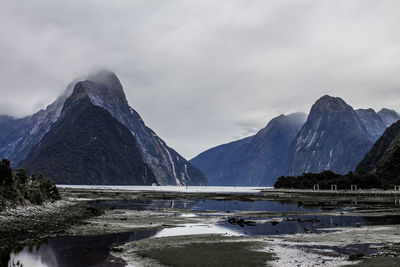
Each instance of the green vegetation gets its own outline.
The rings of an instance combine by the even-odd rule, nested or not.
[[[320,173],[305,173],[302,175],[297,177],[295,176],[283,176],[278,178],[274,185],[275,188],[283,188],[306,189],[312,189],[314,184],[318,184],[320,189],[324,190],[331,189],[331,185],[337,185],[337,190],[343,190],[350,189],[352,185],[357,185],[358,188],[366,189],[377,188],[389,188],[388,185],[384,184],[378,177],[372,174],[365,174],[361,175],[355,174],[351,172],[345,175],[338,174],[331,171],[324,171]]]
[[[258,248],[251,242],[224,242],[220,243],[193,243],[187,244],[181,247],[168,247],[160,249],[152,249],[139,252],[138,255],[155,259],[161,263],[170,266],[195,267],[208,266],[212,267],[225,266],[262,266],[266,264],[266,262],[273,259],[272,255],[266,252],[258,251],[254,250]]]
[[[24,170],[20,169],[14,172],[10,166],[10,161],[6,159],[2,159],[0,163],[0,208],[12,203],[20,203],[29,202],[35,204],[42,204],[46,200],[56,200],[61,199],[57,188],[51,180],[40,175],[34,175],[28,176]]]
[[[128,243],[118,249],[123,250],[112,255],[119,257],[123,255],[123,258],[129,258],[143,260],[143,264],[148,266],[154,263],[151,259],[156,261],[163,265],[168,266],[193,267],[208,266],[212,267],[223,266],[237,267],[242,266],[265,266],[267,263],[276,259],[275,254],[265,251],[267,244],[256,239],[252,240],[236,237],[232,237],[216,235],[189,235],[185,236],[178,236],[155,238],[145,239]],[[150,263],[145,260],[150,258]]]
[[[157,182],[152,171],[144,162],[136,143],[136,139],[129,130],[106,110],[98,106],[92,105],[83,88],[80,88],[82,92],[76,91],[73,99],[81,97],[81,102],[68,100],[64,106],[63,115],[57,123],[30,152],[24,161],[20,162],[19,167],[26,169],[28,173],[40,173],[51,178],[56,184],[84,184],[99,185],[104,184],[127,185],[150,185]]]

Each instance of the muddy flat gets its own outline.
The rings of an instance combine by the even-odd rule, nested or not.
[[[22,243],[20,247],[10,246],[2,249],[2,254],[10,264],[20,262],[27,266],[217,266],[225,265],[236,266],[325,266],[372,265],[378,262],[383,266],[396,266],[400,249],[400,206],[396,200],[391,198],[376,200],[363,196],[358,197],[353,196],[337,198],[315,195],[304,199],[289,194],[264,194],[258,190],[240,190],[236,189],[214,191],[188,190],[141,190],[114,188],[63,188],[61,191],[65,202],[91,206],[95,210],[103,210],[104,214],[89,216],[82,221],[66,226],[64,230],[46,240],[31,240],[29,245]]]

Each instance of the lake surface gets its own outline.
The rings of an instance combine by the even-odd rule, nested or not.
[[[230,235],[273,235],[303,233],[330,231],[329,228],[347,226],[359,226],[371,224],[391,224],[400,223],[400,218],[396,217],[385,218],[373,217],[336,216],[300,215],[284,217],[280,216],[268,218],[246,217],[241,218],[249,224],[232,222],[230,215],[234,216],[235,212],[251,211],[274,212],[319,212],[320,208],[308,208],[292,203],[273,201],[256,201],[252,202],[242,201],[192,200],[161,200],[147,201],[129,200],[125,201],[117,200],[109,200],[105,201],[97,201],[93,204],[109,208],[144,210],[177,209],[186,210],[190,212],[221,212],[225,213],[224,219],[215,225],[199,224],[188,224],[181,227],[168,228],[160,230],[145,230],[122,233],[91,236],[62,236],[37,244],[31,248],[27,246],[19,249],[11,248],[1,251],[2,259],[1,264],[22,262],[24,266],[41,267],[66,266],[97,266],[116,267],[125,266],[124,262],[120,259],[112,257],[109,252],[110,248],[128,242],[148,238],[189,234],[209,234],[214,233]],[[197,216],[189,213],[182,216]]]
[[[101,185],[57,185],[57,187],[62,188],[85,189],[95,189],[114,190],[139,191],[158,191],[171,192],[204,193],[257,193],[264,189],[270,188],[272,187],[260,187],[226,186],[135,186]]]
[[[147,200],[143,201],[139,200],[113,200],[97,201],[92,205],[110,208],[121,209],[146,210],[160,210],[168,208],[171,209],[181,209],[191,211],[199,211],[234,212],[252,211],[273,212],[313,212],[320,211],[320,208],[312,208],[301,206],[292,202],[268,201],[248,201],[226,200],[211,200],[207,199],[203,200],[184,200],[181,199],[177,200]]]

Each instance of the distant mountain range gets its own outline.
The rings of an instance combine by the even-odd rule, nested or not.
[[[212,148],[198,155],[189,162],[172,149],[145,124],[139,115],[128,103],[122,86],[117,76],[109,71],[103,70],[90,74],[85,80],[72,82],[61,96],[44,110],[22,119],[0,114],[0,158],[7,158],[14,162],[14,167],[22,167],[31,172],[40,172],[61,184],[120,184],[205,185],[237,185],[272,186],[279,176],[297,176],[307,172],[318,173],[324,170],[330,170],[342,175],[357,168],[357,173],[372,173],[385,177],[396,177],[393,171],[400,170],[396,160],[400,158],[399,116],[395,111],[386,109],[376,112],[372,109],[354,109],[339,97],[323,96],[312,106],[309,115],[302,113],[277,116],[255,135],[233,142]]]
[[[25,118],[18,119],[7,116],[0,116],[0,157],[12,159],[18,167],[25,167],[29,170],[42,172],[59,183],[122,184],[149,184],[153,182],[163,185],[207,185],[207,181],[204,175],[200,171],[171,148],[149,128],[145,124],[136,111],[128,104],[121,83],[114,73],[104,70],[89,75],[85,81],[74,82],[67,88],[66,92],[44,110]],[[83,158],[72,159],[73,150],[79,153]],[[81,161],[84,166],[78,167],[77,160]],[[85,101],[74,101],[82,97]],[[73,175],[81,178],[72,179]],[[50,166],[45,162],[55,164]]]
[[[210,184],[215,185],[271,185],[277,177],[285,174],[288,167],[287,157],[294,138],[306,120],[307,116],[305,113],[296,113],[285,116],[281,115],[271,120],[266,127],[259,131],[256,135],[240,140],[212,148],[202,153],[190,161],[201,170],[207,177]]]
[[[338,97],[324,96],[313,105],[307,118],[298,115],[296,120],[283,120],[284,116],[280,116],[274,119],[262,130],[254,136],[210,149],[193,158],[191,162],[205,174],[211,184],[220,185],[263,185],[272,186],[279,176],[292,175],[296,176],[306,172],[320,172],[324,170],[331,170],[338,173],[344,174],[349,171],[353,171],[362,158],[370,149],[386,128],[400,118],[395,111],[386,109],[376,112],[372,109],[364,109],[355,110]],[[289,119],[294,115],[288,115]],[[238,172],[241,176],[235,176]],[[275,123],[281,121],[280,125]]]
[[[341,175],[353,170],[383,132],[389,125],[399,119],[399,115],[393,111],[384,109],[377,113],[373,109],[361,110],[355,110],[340,98],[328,96],[322,96],[312,107],[307,120],[295,138],[289,154],[289,169],[287,175],[300,175],[305,172],[311,172],[316,173],[325,170],[331,170]]]

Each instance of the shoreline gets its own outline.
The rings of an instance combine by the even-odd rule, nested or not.
[[[367,202],[375,199],[370,197],[357,197],[358,202],[354,202],[354,196],[337,198],[329,195],[306,195],[304,190],[302,196],[276,190],[271,194],[204,192],[135,191],[100,188],[96,189],[60,188],[61,201],[48,202],[41,206],[28,205],[10,208],[0,212],[0,245],[24,245],[33,244],[43,239],[66,235],[79,236],[95,236],[103,234],[129,233],[146,230],[160,232],[153,237],[127,243],[123,246],[110,247],[110,254],[127,262],[145,265],[147,260],[158,261],[162,266],[164,253],[181,251],[179,244],[189,249],[200,248],[207,255],[214,255],[212,251],[206,250],[211,241],[213,247],[219,247],[218,242],[224,241],[231,246],[239,248],[242,256],[259,255],[251,248],[259,246],[257,251],[264,250],[268,263],[277,266],[303,263],[316,264],[325,260],[325,265],[348,264],[355,264],[376,259],[367,255],[357,258],[357,252],[347,251],[348,254],[339,254],[338,249],[344,244],[357,246],[369,243],[378,244],[400,244],[400,239],[396,237],[400,229],[397,225],[374,225],[346,226],[334,228],[324,228],[328,231],[319,231],[305,230],[295,234],[261,235],[229,235],[229,229],[241,233],[239,225],[216,232],[213,227],[231,217],[253,221],[255,225],[270,224],[274,226],[289,223],[296,225],[309,221],[318,228],[322,221],[312,219],[316,216],[347,217],[371,217],[370,220],[390,219],[390,216],[400,217],[400,205],[387,205],[388,198],[373,203]],[[171,203],[175,200],[187,200],[195,201],[208,200],[246,202],[250,206],[255,201],[274,201],[321,208],[317,211],[275,211],[225,210],[216,211],[183,209],[169,204],[164,206],[159,203]],[[154,205],[159,205],[157,209],[131,209],[124,204],[132,200]],[[379,258],[387,260],[388,250],[385,246],[378,246]],[[111,200],[110,206],[97,207],[96,203],[105,200]],[[184,232],[191,228],[191,234],[180,238],[176,233]],[[160,255],[156,260],[150,255],[155,251]],[[119,201],[124,205],[115,207],[112,201]],[[303,240],[307,240],[309,247],[304,249]],[[193,232],[197,227],[202,236]],[[397,248],[393,253],[397,256],[400,252]],[[157,247],[158,241],[162,242],[163,246]],[[314,216],[310,219],[299,216]],[[239,243],[245,245],[243,250]],[[356,258],[350,261],[350,256]],[[186,240],[183,244],[180,240]],[[390,235],[396,233],[395,237]],[[332,199],[336,199],[333,204]]]
[[[0,212],[0,248],[18,247],[30,244],[34,244],[41,240],[43,240],[63,234],[73,225],[81,223],[90,218],[102,214],[101,210],[90,206],[84,201],[57,200],[59,201],[46,202],[41,205],[31,205],[33,204],[15,206],[6,208]]]

